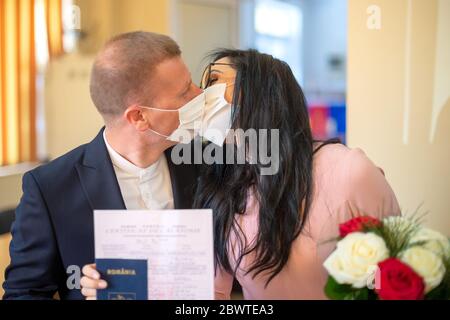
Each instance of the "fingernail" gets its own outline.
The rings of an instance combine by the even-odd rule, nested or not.
[[[100,276],[98,272],[94,272],[93,275],[94,279],[98,280],[99,278],[100,280]]]
[[[107,283],[104,281],[100,281],[99,283],[99,287],[102,289],[106,288],[107,287]]]

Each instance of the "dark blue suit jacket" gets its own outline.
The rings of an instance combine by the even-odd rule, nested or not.
[[[91,143],[81,146],[48,164],[26,173],[23,178],[23,196],[16,210],[16,219],[12,227],[12,241],[10,247],[11,265],[6,269],[4,286],[5,292],[4,299],[52,299],[57,291],[61,299],[83,299],[79,289],[69,290],[66,282],[72,273],[67,273],[69,266],[77,266],[81,269],[84,265],[94,263],[93,209],[126,209],[113,167],[103,139],[103,129],[99,134]],[[166,153],[172,184],[175,208],[180,209],[192,209],[193,193],[197,175],[197,171],[194,165],[176,165],[171,161],[169,149]]]

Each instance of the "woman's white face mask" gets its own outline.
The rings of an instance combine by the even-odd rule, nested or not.
[[[150,131],[171,141],[179,143],[190,143],[195,137],[200,136],[222,147],[231,126],[232,109],[230,104],[226,101],[224,96],[226,89],[229,85],[223,83],[209,87],[202,93],[180,108],[176,110],[170,110],[154,108],[142,106],[141,107],[151,110],[163,112],[178,112],[179,118],[179,127],[169,136],[164,135],[151,129]]]
[[[225,96],[226,88],[234,84],[221,83],[209,87],[205,90],[206,98],[205,110],[202,123],[202,129],[200,135],[204,138],[219,146],[223,146],[232,124],[232,105],[226,101]]]

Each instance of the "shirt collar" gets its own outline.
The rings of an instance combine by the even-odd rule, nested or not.
[[[106,129],[103,133],[103,137],[109,154],[113,165],[122,171],[133,176],[137,177],[141,179],[148,179],[155,175],[158,170],[159,164],[161,161],[161,157],[158,161],[147,168],[141,168],[135,165],[126,159],[116,152],[108,142],[106,136]]]

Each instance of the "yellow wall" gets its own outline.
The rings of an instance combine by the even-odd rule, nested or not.
[[[45,108],[46,114],[47,154],[51,160],[82,144],[89,142],[98,132],[103,125],[103,121],[92,102],[89,93],[89,82],[91,67],[93,60],[93,56],[87,55],[72,54],[63,57],[51,63],[47,71],[46,80]]]
[[[81,23],[82,29],[87,35],[80,43],[80,53],[66,56],[51,63],[48,69],[46,80],[46,115],[47,147],[49,158],[53,159],[82,144],[89,142],[97,133],[104,123],[91,101],[89,93],[89,77],[91,67],[95,54],[110,37],[117,34],[130,31],[141,30],[165,33],[169,33],[169,0],[79,0],[75,2],[80,6],[81,14]]]
[[[412,8],[410,52],[410,64],[406,64],[408,0],[349,0],[348,89],[348,141],[350,146],[363,148],[376,163],[383,168],[397,195],[401,207],[407,212],[412,212],[423,202],[421,213],[426,211],[430,212],[426,218],[428,225],[450,236],[450,101],[447,99],[438,118],[434,141],[430,143],[431,117],[435,94],[435,87],[441,94],[449,93],[450,72],[435,77],[435,63],[439,63],[436,70],[448,70],[448,64],[437,56],[450,56],[449,47],[441,41],[439,54],[437,54],[438,0],[412,0]],[[367,8],[371,5],[378,5],[381,11],[381,30],[371,30],[367,29]],[[445,34],[447,43],[450,38],[449,26],[450,20],[449,0],[442,0],[440,12],[444,17],[441,24],[441,35]],[[405,95],[410,97],[409,129],[404,131],[405,115]],[[441,83],[436,83],[435,78],[441,77]]]
[[[14,175],[6,177],[0,177],[0,210],[12,208],[16,206],[20,198],[21,194],[21,175]],[[0,235],[0,300],[3,295],[3,291],[2,286],[4,279],[4,272],[10,261],[9,255],[9,251],[10,233],[5,235]]]
[[[0,300],[3,295],[4,292],[2,286],[4,279],[4,271],[9,264],[10,261],[8,251],[9,253],[9,244],[11,236],[9,234],[5,235],[0,235]]]
[[[81,13],[81,20],[82,30],[86,33],[86,37],[81,41],[80,46],[81,52],[86,53],[94,53],[98,51],[104,42],[114,35],[130,31],[141,30],[150,31],[167,34],[170,28],[169,16],[170,0],[76,0],[75,3],[80,7]]]
[[[20,197],[21,193],[21,175],[10,175],[12,176],[0,177],[0,210],[10,209],[16,206]]]
[[[170,29],[169,14],[169,0],[113,0],[115,6],[114,11],[114,33],[120,33],[137,30],[141,30],[150,31],[158,33],[168,34]]]

